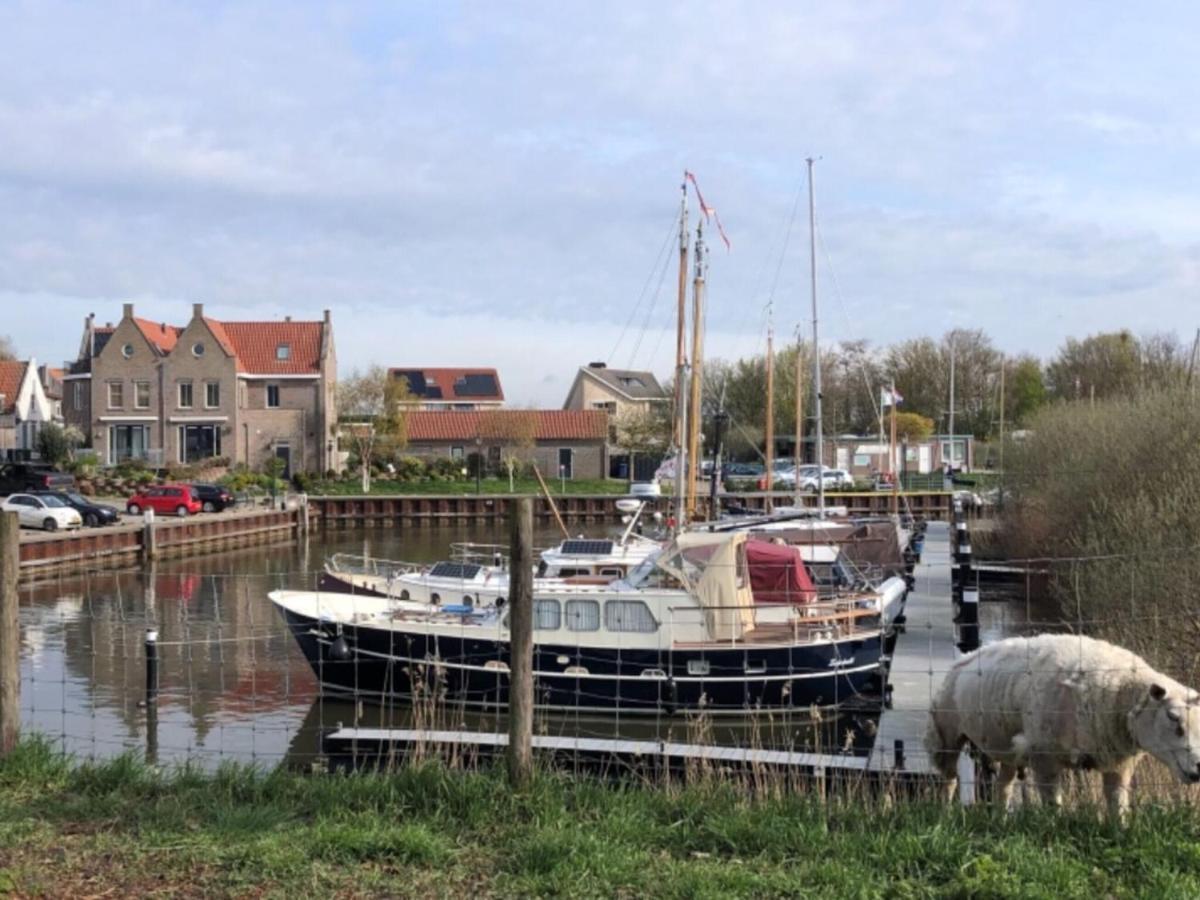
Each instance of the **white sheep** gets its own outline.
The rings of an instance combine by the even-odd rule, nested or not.
[[[1028,770],[1046,802],[1057,806],[1061,800],[1060,776],[1066,768],[1093,768],[1101,772],[1110,815],[1123,819],[1128,810],[1131,777],[1141,756],[1149,751],[1186,783],[1200,782],[1200,694],[1151,668],[1141,657],[1115,645],[1082,636],[1045,634],[1030,638],[1014,638],[992,643],[964,657],[952,667],[935,698],[925,742],[935,768],[947,779],[949,797],[955,795],[957,756],[968,743],[999,768],[995,800],[1007,808],[1018,772]]]

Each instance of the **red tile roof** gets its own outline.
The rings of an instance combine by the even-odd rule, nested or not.
[[[252,374],[269,374],[274,375],[293,374],[320,375],[323,323],[319,321],[276,321],[272,322],[232,322],[214,323],[223,328],[225,339],[232,345],[238,359],[238,370]],[[284,344],[290,345],[288,359],[277,359],[277,348]],[[212,326],[214,320],[206,320]]]
[[[183,329],[173,326],[169,326],[163,323],[158,323],[145,319],[135,317],[134,322],[149,342],[159,349],[164,354],[169,353],[175,345]]]
[[[3,394],[3,401],[0,405],[0,414],[9,414],[13,412],[16,400],[28,363],[24,361],[14,360],[0,360],[0,394]]]
[[[608,416],[603,410],[510,410],[452,411],[412,411],[407,416],[407,433],[409,442],[440,442],[455,441],[472,442],[477,436],[487,439],[507,432],[514,420],[536,417],[535,436],[536,440],[606,440],[608,430]]]
[[[395,367],[389,369],[389,376],[395,378],[400,374],[409,372],[420,373],[427,384],[432,381],[434,386],[440,389],[441,397],[425,395],[425,399],[435,402],[460,401],[465,402],[492,402],[505,400],[496,368],[412,367]],[[490,393],[458,393],[458,388],[464,387],[463,383],[467,375],[476,376],[489,376],[495,384],[495,391]]]

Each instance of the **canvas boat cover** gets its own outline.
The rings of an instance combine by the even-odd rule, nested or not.
[[[785,544],[756,540],[746,543],[747,568],[754,602],[769,604],[801,604],[817,600],[817,593],[807,571],[799,549]]]
[[[753,606],[754,599],[745,570],[745,550],[748,536],[744,533],[696,533],[684,532],[658,559],[658,566],[678,580],[695,599],[702,611],[710,639],[721,641],[738,639],[755,625]]]

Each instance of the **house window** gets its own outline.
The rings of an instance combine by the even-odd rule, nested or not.
[[[192,347],[192,352],[194,356],[198,358],[203,356],[205,351],[205,345],[200,342],[196,342]]]
[[[464,447],[460,445],[461,446],[451,446],[450,451],[450,458],[461,460],[464,456]]]
[[[80,380],[73,383],[73,405],[75,410],[82,410],[83,406],[83,389],[84,385]]]
[[[558,451],[558,465],[560,478],[573,478],[573,450],[570,448],[560,448]]]
[[[130,359],[134,354],[134,348],[132,344],[128,343],[122,347],[122,356],[126,359]]]
[[[135,393],[135,408],[140,409],[148,409],[150,405],[150,382],[146,381],[138,381],[134,383]]]
[[[269,384],[266,388],[266,408],[279,408],[280,404],[280,399],[279,386],[276,384]]]
[[[144,459],[148,456],[150,430],[148,426],[136,425],[115,425],[108,428],[109,462],[115,465],[130,459]]]
[[[208,409],[219,407],[220,403],[220,384],[217,382],[205,382],[205,405]]]
[[[593,408],[605,411],[606,412],[611,415],[617,414],[617,405],[615,401],[597,401],[593,403]]]
[[[290,359],[290,344],[285,343],[277,344],[276,353],[276,359],[281,361]]]
[[[221,425],[187,425],[178,427],[179,443],[179,462],[185,464],[212,458],[221,455]]]
[[[123,408],[123,383],[118,381],[114,381],[107,384],[108,394],[108,408],[113,409],[119,409]]]
[[[186,409],[192,408],[193,404],[193,384],[190,382],[180,382],[178,385],[178,407]]]

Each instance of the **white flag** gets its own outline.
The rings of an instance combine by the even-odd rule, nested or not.
[[[893,389],[881,388],[881,396],[880,405],[884,408],[894,405],[898,405],[903,402],[903,398],[901,394]]]

